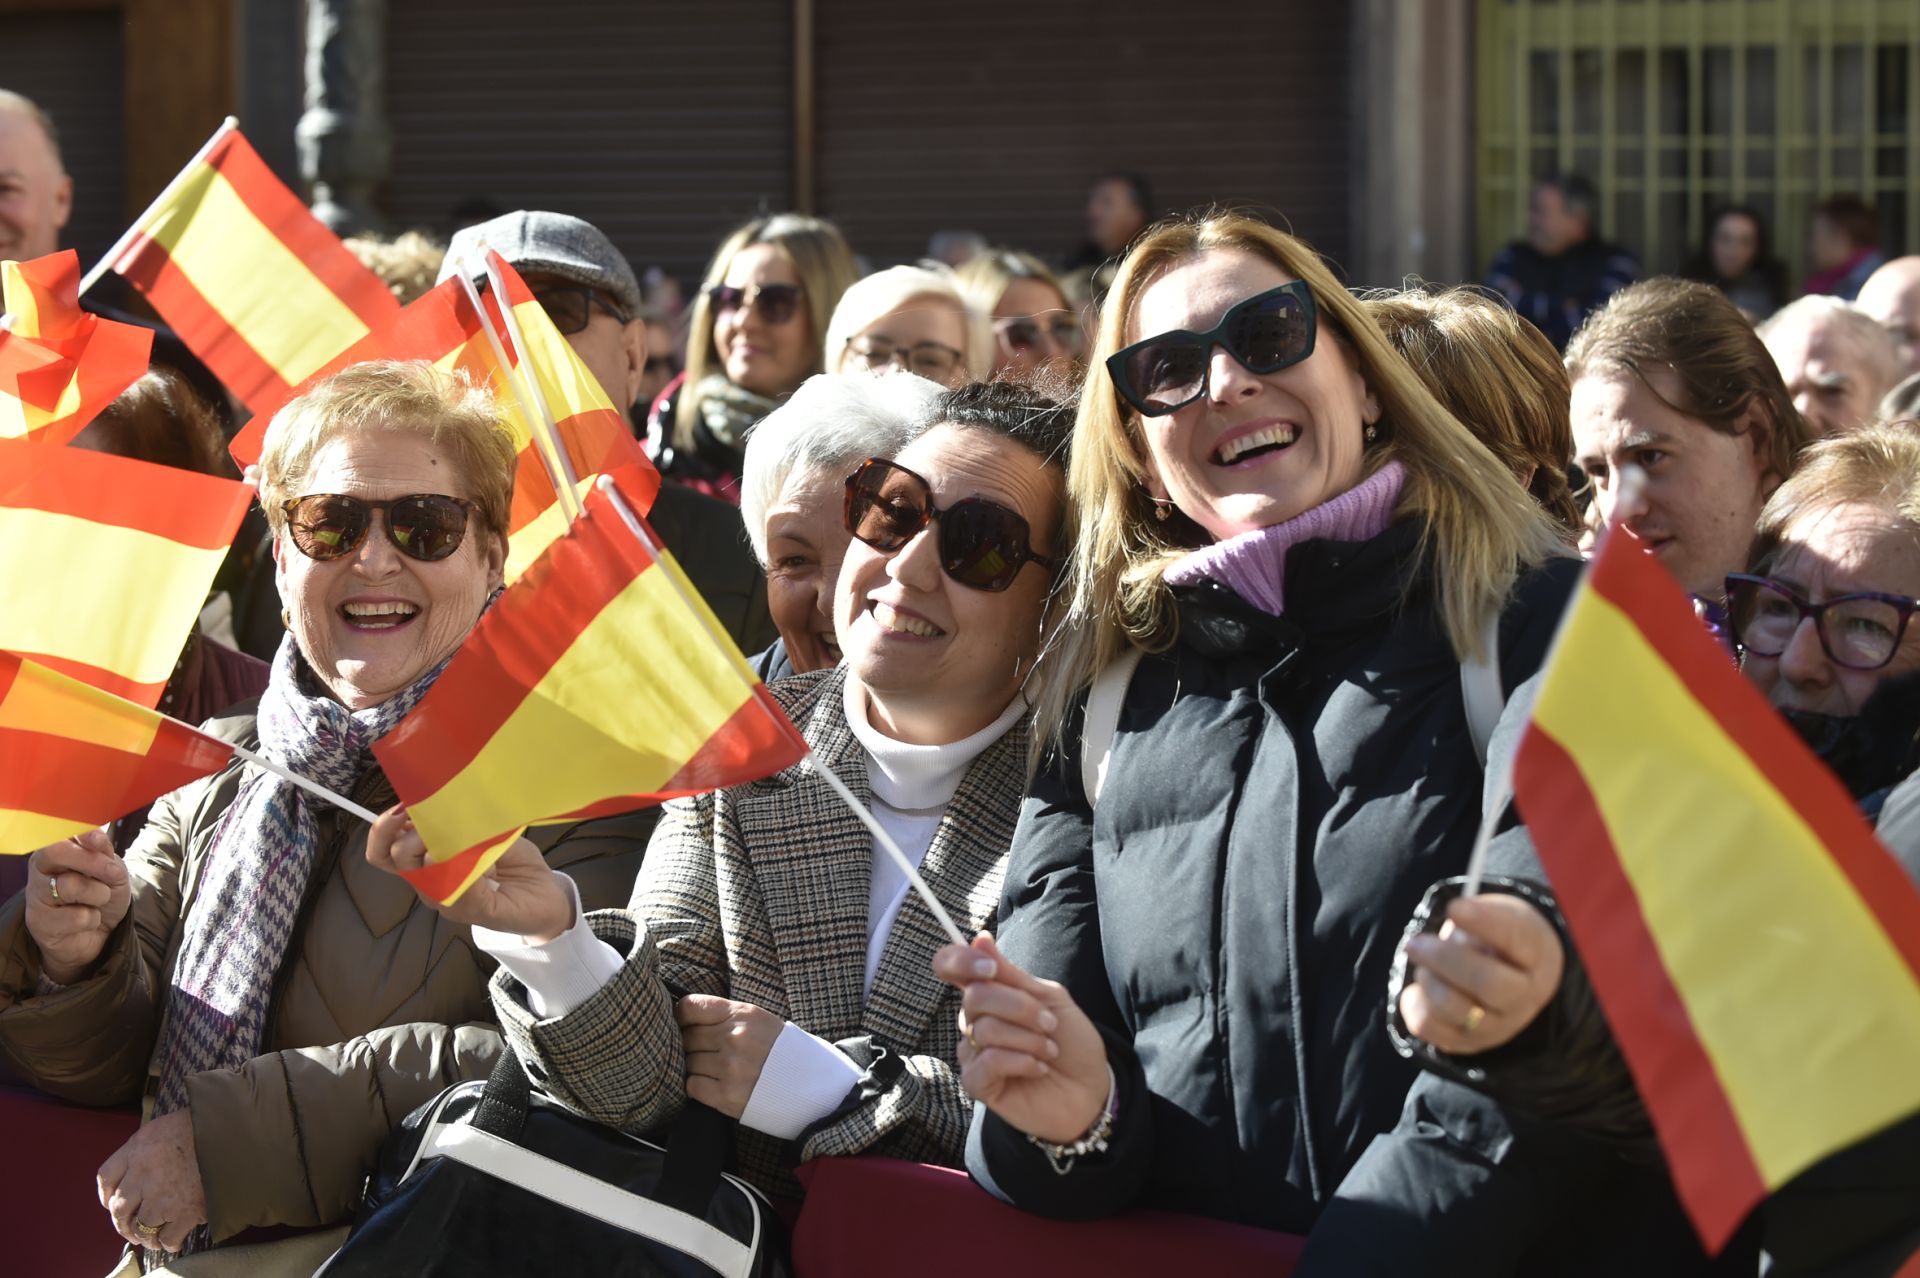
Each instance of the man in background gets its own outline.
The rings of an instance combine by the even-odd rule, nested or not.
[[[1821,437],[1848,432],[1877,419],[1880,400],[1900,382],[1903,373],[1893,335],[1859,306],[1832,296],[1811,294],[1788,305],[1759,326],[1758,333],[1777,364],[1796,408]]]
[[[1873,272],[1862,286],[1856,304],[1873,319],[1882,325],[1893,339],[1906,376],[1920,374],[1920,256],[1909,255],[1888,261]]]
[[[1562,350],[1586,316],[1603,305],[1609,297],[1639,276],[1639,265],[1626,250],[1601,238],[1597,232],[1599,196],[1591,182],[1576,174],[1564,174],[1537,183],[1530,201],[1528,239],[1509,244],[1495,256],[1485,281]]]

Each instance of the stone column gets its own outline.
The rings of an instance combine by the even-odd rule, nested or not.
[[[391,131],[384,115],[386,0],[308,0],[305,70],[305,110],[295,129],[302,175],[312,186],[312,208],[321,221],[340,234],[383,230],[384,220],[373,204],[374,192],[390,173]]]

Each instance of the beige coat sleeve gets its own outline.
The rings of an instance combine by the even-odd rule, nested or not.
[[[48,996],[34,995],[41,972],[40,954],[25,925],[25,892],[0,907],[0,1053],[15,1072],[51,1094],[85,1104],[112,1105],[138,1101],[144,1087],[164,1005],[168,957],[181,910],[181,871],[186,849],[183,810],[208,801],[207,787],[198,783],[159,799],[125,859],[131,880],[128,915],[111,936],[93,974]]]

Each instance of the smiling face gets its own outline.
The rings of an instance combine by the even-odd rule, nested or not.
[[[385,513],[377,513],[362,543],[350,553],[329,562],[310,559],[282,533],[274,539],[276,582],[297,644],[326,689],[350,710],[377,706],[413,683],[457,648],[476,622],[487,599],[502,583],[506,539],[486,532],[477,512],[469,517],[466,535],[453,555],[436,562],[421,562],[402,553],[387,536]],[[300,496],[337,493],[376,501],[416,494],[442,494],[470,500],[472,496],[456,466],[424,437],[408,432],[372,429],[342,434],[318,449]]]
[[[906,358],[909,371],[955,389],[970,380],[965,358],[967,332],[965,316],[954,302],[945,298],[921,296],[909,300],[854,334],[841,352],[835,372],[884,371],[898,365],[898,358]],[[891,363],[886,357],[899,354]]]
[[[70,217],[72,200],[72,180],[62,170],[52,144],[38,122],[25,110],[0,106],[0,259],[27,260],[55,252],[60,232]]]
[[[713,339],[728,379],[745,390],[768,397],[781,397],[797,387],[814,365],[818,353],[808,307],[804,294],[791,317],[778,324],[768,324],[759,307],[743,305],[714,315]],[[752,244],[732,257],[722,283],[752,293],[756,287],[778,284],[799,286],[802,282],[790,259],[774,244]]]
[[[1920,597],[1920,536],[1879,503],[1844,503],[1807,512],[1784,529],[1780,549],[1766,575],[1785,584],[1811,604],[1843,595],[1866,592]],[[1812,620],[1802,619],[1784,650],[1774,658],[1747,653],[1742,669],[1777,708],[1843,716],[1856,716],[1883,679],[1920,668],[1920,632],[1909,626],[1887,666],[1864,672],[1839,666],[1826,654]],[[1842,623],[1829,617],[1829,629]]]
[[[797,673],[805,673],[835,665],[842,658],[833,618],[833,591],[851,538],[844,525],[844,476],[823,469],[791,475],[766,517],[767,594],[770,613]]]
[[[1078,320],[1060,292],[1044,280],[1017,276],[1008,282],[993,310],[992,317],[995,321],[1029,319],[1034,321],[1031,342],[1012,343],[1007,339],[1005,325],[996,324],[996,355],[999,375],[1023,381],[1044,370],[1054,369],[1081,354],[1080,347],[1065,348],[1054,338],[1054,326],[1063,319]]]
[[[942,744],[963,739],[992,723],[1012,701],[1037,652],[1051,576],[1043,565],[1027,562],[1004,592],[979,591],[955,582],[941,568],[937,519],[891,555],[857,541],[849,543],[835,593],[835,615],[850,674],[867,688],[874,725],[895,739],[920,744]],[[1052,535],[1061,518],[1062,474],[1029,449],[1001,435],[951,426],[936,426],[892,459],[926,479],[939,510],[970,497],[994,502],[1020,513],[1028,522],[1035,552],[1056,558]]]
[[[1207,392],[1171,415],[1140,419],[1147,450],[1148,490],[1158,500],[1168,500],[1218,540],[1284,522],[1353,488],[1362,477],[1365,426],[1380,418],[1378,402],[1323,315],[1312,355],[1272,374],[1254,375],[1218,345],[1210,354]],[[1293,279],[1266,259],[1240,249],[1217,249],[1177,263],[1142,289],[1124,340],[1129,344],[1174,329],[1202,331],[1212,328],[1230,306]]]
[[[1771,487],[1752,426],[1746,435],[1728,435],[1669,406],[1630,370],[1599,366],[1573,383],[1570,409],[1577,463],[1594,483],[1596,507],[1604,520],[1621,516],[1689,592],[1716,599],[1722,595],[1724,575],[1743,570],[1759,512]],[[1633,510],[1616,511],[1620,470],[1637,464],[1647,475],[1641,498]],[[1678,393],[1668,373],[1655,376],[1663,394]],[[1761,412],[1757,403],[1750,410],[1750,421]]]

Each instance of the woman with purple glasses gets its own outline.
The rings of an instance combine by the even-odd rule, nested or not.
[[[239,763],[160,799],[122,862],[98,831],[35,851],[27,888],[0,910],[0,1058],[31,1084],[91,1106],[142,1103],[148,1120],[99,1170],[99,1194],[117,1231],[134,1247],[122,1272],[159,1272],[181,1253],[232,1248],[230,1273],[307,1275],[334,1248],[359,1203],[363,1175],[394,1122],[453,1083],[486,1075],[500,1049],[485,990],[492,965],[460,927],[421,905],[410,888],[366,863],[368,827],[274,776]],[[293,399],[276,414],[265,438],[260,480],[286,628],[263,696],[208,722],[208,728],[372,808],[394,801],[370,748],[423,697],[501,585],[516,450],[490,393],[421,362],[355,365]],[[622,900],[635,872],[646,823],[619,818],[537,835],[555,865],[566,865],[589,901]],[[331,1230],[254,1244],[245,1232],[260,1226]]]
[[[911,441],[891,456],[850,463],[840,486],[849,542],[832,600],[840,663],[770,685],[813,749],[813,761],[762,781],[667,804],[627,909],[583,913],[563,878],[536,857],[509,852],[504,873],[522,875],[512,915],[470,893],[449,912],[487,925],[479,940],[503,965],[494,987],[495,1008],[530,1077],[565,1106],[638,1135],[668,1124],[691,1099],[739,1120],[740,1172],[776,1198],[800,1195],[792,1167],[817,1156],[865,1153],[958,1165],[972,1109],[954,1068],[960,993],[936,980],[930,963],[946,934],[894,862],[813,769],[830,767],[871,809],[962,928],[991,928],[1024,783],[1030,712],[1023,685],[1039,650],[1044,612],[1064,550],[1060,463],[1071,419],[1068,408],[1011,384],[972,385],[937,395]],[[420,854],[417,839],[394,828],[377,834],[401,863]]]
[[[744,446],[751,427],[786,399],[807,377],[824,371],[824,346],[830,319],[841,297],[859,276],[851,250],[832,222],[790,213],[755,219],[731,233],[717,250],[690,311],[686,370],[656,400],[649,415],[647,447],[663,477],[738,505]]]
[[[1161,224],[1134,244],[1110,291],[1080,407],[1068,484],[1076,534],[1035,718],[1043,754],[1010,859],[999,940],[943,950],[937,970],[963,988],[962,1081],[980,1102],[967,1156],[974,1177],[1018,1206],[1043,1215],[1085,1219],[1148,1206],[1305,1235],[1372,1138],[1392,1127],[1415,1071],[1385,1040],[1380,994],[1401,924],[1434,876],[1464,867],[1481,817],[1482,771],[1472,727],[1499,719],[1508,692],[1536,672],[1577,571],[1556,530],[1505,467],[1441,407],[1307,244],[1247,217],[1219,216]]]

